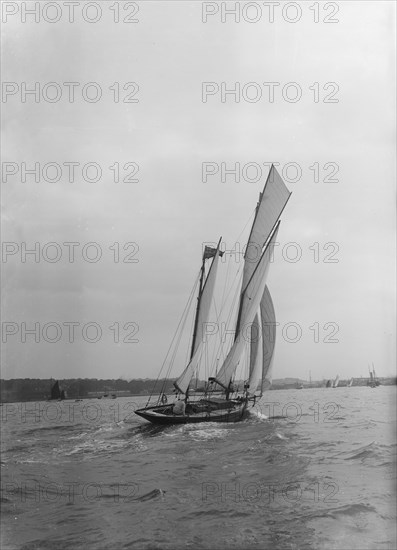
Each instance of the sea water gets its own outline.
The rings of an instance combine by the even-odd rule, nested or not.
[[[1,408],[2,445],[1,469],[2,475],[2,549],[85,549],[283,549],[396,549],[396,429],[396,386],[373,388],[363,387],[270,391],[252,408],[244,421],[234,424],[214,423],[157,427],[136,416],[133,411],[147,401],[141,397],[94,400],[3,404]]]

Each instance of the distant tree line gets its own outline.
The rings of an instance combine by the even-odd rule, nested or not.
[[[85,398],[90,396],[95,393],[128,392],[133,395],[141,394],[145,395],[151,393],[154,385],[154,379],[136,379],[129,381],[121,379],[58,379],[60,388],[65,390],[67,397],[72,398]],[[23,379],[18,379],[0,380],[1,402],[10,402],[43,400],[49,398],[51,393],[51,387],[55,383],[56,379],[42,379],[27,378]],[[173,380],[158,379],[155,388],[157,393],[164,389],[167,394],[173,391]]]
[[[169,395],[174,390],[173,383],[174,379],[160,379],[156,382],[152,379],[134,379],[129,381],[121,379],[80,379],[58,379],[60,389],[65,391],[67,398],[84,398],[93,397],[97,394],[106,394],[114,392],[121,392],[125,395],[148,395],[152,392],[158,394],[163,391]],[[26,378],[19,379],[0,380],[0,402],[37,401],[48,399],[51,394],[51,389],[56,379],[42,379]],[[287,378],[282,380],[274,380],[272,389],[292,389],[297,387],[299,382],[303,382],[303,387],[308,388],[325,387],[326,380],[310,383],[294,379]],[[396,378],[379,378],[382,385],[396,385]],[[353,386],[362,386],[367,385],[367,378],[354,378]],[[204,381],[198,381],[193,385],[197,387],[204,387]],[[339,388],[347,385],[348,380],[340,380]],[[242,386],[242,381],[237,381],[238,385]]]

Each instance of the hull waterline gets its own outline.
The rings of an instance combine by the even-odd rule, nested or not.
[[[167,425],[176,424],[184,424],[210,422],[215,422],[232,423],[242,421],[245,415],[247,407],[247,403],[244,402],[230,409],[225,409],[178,415],[167,412],[162,412],[165,408],[158,406],[145,408],[134,411],[137,415],[155,424]]]

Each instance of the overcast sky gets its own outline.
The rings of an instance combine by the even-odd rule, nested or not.
[[[2,378],[156,377],[199,269],[203,243],[223,238],[229,251],[250,219],[268,172],[268,163],[276,162],[292,195],[284,211],[268,282],[279,324],[273,377],[329,378],[366,375],[372,362],[380,376],[395,375],[395,2],[356,1],[318,4],[318,14],[307,1],[285,8],[285,1],[275,7],[273,24],[263,3],[239,4],[240,22],[216,9],[214,2],[140,2],[137,14],[133,3],[119,3],[119,23],[115,23],[115,2],[100,2],[101,13],[92,4],[76,6],[73,23],[65,6],[59,13],[42,1],[37,24],[28,13],[24,22],[21,4],[9,3],[3,30],[3,81],[7,83],[3,101],[3,187],[3,333]],[[103,332],[96,344],[83,340],[82,326],[94,322]],[[102,167],[100,181],[83,181],[82,166],[90,162]],[[221,162],[228,168],[253,162],[236,183],[233,173],[221,178]],[[220,171],[202,180],[203,162],[218,164]],[[240,82],[240,96],[221,96],[222,81],[229,90]],[[39,162],[39,181],[23,171],[22,162],[29,168]],[[23,256],[23,247],[32,248],[37,241],[41,257]],[[45,323],[56,323],[64,329],[56,343],[53,324],[43,336]],[[38,342],[23,330],[39,323]],[[140,180],[115,183],[115,163],[119,163],[120,177]],[[71,183],[65,162],[79,163]],[[75,242],[75,261],[70,263],[66,242]],[[56,163],[64,169],[58,182],[54,165],[43,171],[45,163]],[[69,343],[69,322],[76,322],[74,341]],[[215,83],[206,87],[214,92],[202,99],[203,82]],[[138,328],[133,343],[123,343],[123,338]],[[38,83],[39,97],[23,93]],[[115,343],[115,322],[120,323],[120,343]],[[301,339],[295,343],[293,325],[301,328]],[[275,82],[273,103],[270,99],[268,82]],[[119,243],[120,261],[115,261],[115,243]],[[99,250],[103,253],[98,262],[90,262]],[[100,88],[102,95],[97,102],[91,101]],[[85,175],[95,180],[94,166]],[[94,340],[92,324],[85,335]],[[69,90],[74,89],[75,99],[69,102]],[[61,251],[59,262],[48,261]],[[122,22],[125,17],[139,22]]]

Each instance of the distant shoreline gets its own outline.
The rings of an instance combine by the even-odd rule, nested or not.
[[[151,379],[144,380],[140,379],[127,381],[122,380],[74,379],[59,380],[59,385],[65,390],[66,398],[61,401],[92,400],[114,400],[122,398],[144,398],[155,397],[164,392],[167,396],[171,395],[174,391],[171,379],[166,386],[162,381],[157,381],[157,388],[161,388],[161,392],[157,389],[152,395],[151,390],[156,381]],[[45,402],[55,403],[59,401],[49,399],[50,393],[49,389],[51,380],[47,379],[13,379],[9,380],[0,380],[1,388],[0,403]],[[298,379],[287,378],[285,379],[276,379],[267,391],[279,390],[326,389],[332,390],[347,387],[350,379],[340,380],[337,388],[326,388],[326,380],[310,382]],[[367,387],[370,378],[353,378],[353,387]],[[378,378],[381,386],[397,385],[396,377]],[[142,391],[136,391],[137,386]]]

